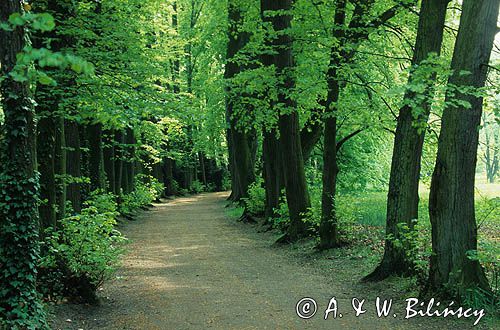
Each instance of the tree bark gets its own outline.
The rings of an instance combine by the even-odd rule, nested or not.
[[[322,191],[322,213],[320,226],[319,228],[320,240],[319,249],[325,249],[336,247],[339,245],[338,230],[335,204],[336,186],[338,170],[337,161],[337,104],[340,94],[340,86],[337,75],[338,69],[342,62],[343,49],[335,46],[331,48],[329,67],[327,74],[327,82],[328,90],[326,103],[324,135],[323,166]],[[334,25],[333,36],[338,40],[341,46],[345,42],[345,30],[340,28],[345,26],[346,16],[346,0],[340,0],[337,4],[334,20]]]
[[[16,57],[26,45],[26,36],[24,27],[17,26],[11,31],[0,30],[0,76],[5,77],[0,83],[1,104],[4,112],[4,123],[1,128],[0,153],[0,261],[2,271],[0,271],[0,327],[11,328],[29,328],[44,329],[49,328],[43,318],[44,313],[36,291],[37,273],[36,268],[39,255],[39,219],[37,207],[38,201],[38,179],[35,172],[36,162],[36,136],[34,103],[30,90],[29,82],[18,82],[9,77],[16,64]],[[7,22],[10,15],[17,13],[22,14],[21,2],[17,0],[2,0],[0,4],[0,22]],[[25,69],[21,74],[27,74]]]
[[[57,213],[57,220],[65,218],[66,214],[66,194],[67,186],[66,179],[67,171],[66,173],[67,161],[67,153],[65,133],[65,119],[61,116],[56,117],[56,130],[55,153],[54,157],[55,163],[54,170],[55,168],[57,189],[56,191]],[[56,227],[57,229],[57,222]]]
[[[263,146],[263,175],[266,199],[265,208],[265,219],[268,221],[275,216],[275,209],[277,209],[279,205],[279,201],[283,184],[281,166],[282,162],[279,156],[279,141],[275,130],[271,130],[270,132],[264,131]]]
[[[439,138],[437,158],[432,178],[429,205],[430,218],[432,227],[432,247],[433,253],[431,257],[428,283],[424,291],[429,294],[455,298],[465,295],[468,289],[480,288],[489,292],[490,288],[487,279],[479,262],[467,256],[468,251],[477,250],[477,226],[475,216],[474,192],[478,142],[483,99],[470,94],[464,94],[455,90],[452,86],[480,88],[484,86],[488,70],[488,64],[497,28],[497,20],[500,2],[496,0],[464,0],[459,28],[452,61],[453,74],[449,80],[449,86],[452,90],[447,93],[446,98],[447,104],[442,115],[442,127]],[[447,103],[458,99],[469,103],[471,107]],[[471,74],[463,74],[464,70]]]
[[[116,177],[115,169],[116,171],[115,158],[115,143],[114,141],[115,135],[114,131],[106,130],[103,135],[103,155],[104,171],[106,175],[108,186],[108,190],[114,194],[118,193],[117,192],[116,183],[115,179]]]
[[[105,188],[105,184],[103,164],[102,132],[102,125],[98,123],[94,124],[87,125],[87,137],[89,145],[89,168],[90,186],[91,190],[103,189]]]
[[[131,128],[127,128],[125,131],[124,157],[122,187],[125,194],[131,193],[134,189],[135,165],[134,167],[135,159],[135,147],[136,141],[135,137],[134,132]]]
[[[248,33],[240,30],[243,23],[243,14],[234,0],[228,1],[228,17],[229,21],[228,36],[229,40],[227,48],[225,73],[224,77],[226,81],[226,120],[228,125],[227,134],[229,142],[230,167],[232,180],[232,192],[231,201],[238,202],[247,197],[249,185],[255,181],[254,165],[251,148],[252,138],[251,133],[247,131],[239,124],[240,118],[238,117],[241,112],[236,109],[240,103],[237,99],[241,96],[238,92],[233,89],[231,79],[241,72],[243,68],[239,64],[235,62],[235,57],[238,53],[248,42],[250,37]]]
[[[399,244],[395,244],[395,239],[402,241],[402,233],[398,224],[402,223],[406,225],[409,230],[413,230],[414,220],[418,219],[418,205],[419,201],[418,190],[420,178],[421,158],[426,126],[432,102],[436,74],[432,73],[426,80],[425,92],[421,96],[409,90],[405,95],[405,103],[413,102],[414,106],[406,105],[401,108],[398,118],[394,145],[387,203],[386,236],[384,256],[380,264],[365,280],[382,280],[392,275],[412,275],[415,271],[411,258],[407,257],[411,242],[404,240]],[[422,0],[416,42],[408,84],[416,83],[415,72],[431,54],[439,55],[441,50],[447,7],[451,0]]]
[[[82,172],[81,171],[82,164],[81,157],[81,147],[80,142],[79,125],[73,121],[67,120],[65,130],[67,150],[67,155],[66,172],[69,177],[70,182],[67,186],[66,194],[68,199],[71,203],[75,213],[80,213],[82,204],[81,187]]]
[[[293,242],[307,235],[307,227],[303,220],[304,215],[310,207],[310,202],[305,175],[299,121],[296,102],[292,99],[291,94],[295,87],[293,47],[293,41],[287,30],[291,28],[292,17],[291,12],[293,0],[261,0],[261,9],[263,20],[271,23],[277,36],[274,42],[276,54],[272,55],[278,77],[279,77],[277,106],[280,110],[278,125],[280,136],[279,142],[287,201],[290,217],[290,222],[284,240]],[[268,15],[270,11],[275,11],[272,15]]]
[[[39,104],[37,110],[40,117],[38,124],[37,149],[38,153],[38,170],[40,173],[40,193],[41,203],[39,207],[40,222],[42,231],[47,228],[56,226],[57,219],[56,212],[56,191],[55,168],[55,144],[56,134],[55,119],[52,114],[53,108],[58,105],[53,103],[50,98],[43,97],[50,91],[46,86],[40,86],[37,91],[37,99]]]

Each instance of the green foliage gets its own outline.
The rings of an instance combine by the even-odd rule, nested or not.
[[[28,12],[23,14],[19,13],[14,13],[9,16],[8,22],[1,22],[0,28],[5,30],[10,31],[18,27],[26,26],[35,30],[46,31],[50,31],[54,29],[55,25],[54,19],[51,14],[45,13],[34,13]]]
[[[97,289],[105,280],[110,279],[119,264],[119,258],[124,253],[123,246],[125,239],[115,228],[118,213],[115,198],[112,194],[107,194],[96,190],[86,203],[81,213],[61,220],[57,229],[49,228],[45,231],[42,249],[44,253],[39,265],[40,273],[40,286],[42,291],[49,299],[61,296],[77,297],[92,302],[95,298],[95,293]]]
[[[190,188],[190,193],[197,194],[204,192],[207,188],[203,183],[198,180],[194,180],[191,185]]]
[[[9,158],[4,154],[0,154],[0,263],[1,267],[0,272],[0,329],[46,329],[45,313],[39,299],[39,295],[36,290],[36,269],[39,256],[38,214],[37,210],[39,185],[38,174],[32,177],[16,170],[21,167],[19,163],[26,161],[25,155],[18,153],[14,159]],[[4,151],[5,146],[1,146]]]
[[[256,216],[260,216],[264,215],[265,209],[265,190],[263,186],[263,179],[259,178],[249,186],[248,193],[248,198],[245,198],[244,201],[247,211],[252,215]]]
[[[131,193],[127,194],[121,196],[122,201],[119,206],[119,213],[126,215],[131,215],[138,210],[145,206],[149,205],[154,201],[161,197],[164,188],[163,184],[159,183],[155,178],[145,175],[141,174],[136,176],[135,181],[135,189]]]
[[[270,220],[272,220],[273,227],[279,230],[284,233],[285,233],[288,226],[289,226],[290,220],[288,205],[286,201],[286,197],[282,194],[278,208],[274,209],[274,217]]]
[[[476,203],[476,214],[478,225],[478,250],[470,252],[470,256],[480,261],[481,264],[484,268],[489,279],[490,285],[496,297],[497,304],[500,302],[500,244],[498,244],[498,229],[500,225],[500,197],[493,198],[481,197]]]
[[[395,247],[404,250],[406,260],[414,266],[415,274],[422,284],[427,278],[427,274],[429,259],[432,253],[431,242],[431,227],[429,222],[425,221],[419,221],[415,219],[410,227],[405,223],[401,223],[397,224],[399,236],[398,239],[389,235],[388,234],[387,239],[392,241]]]

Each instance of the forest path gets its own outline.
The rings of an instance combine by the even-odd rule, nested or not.
[[[70,305],[59,317],[55,329],[150,329],[171,330],[194,329],[406,329],[419,328],[416,324],[405,321],[402,316],[378,319],[373,311],[373,301],[368,313],[359,318],[354,317],[350,301],[356,294],[348,284],[335,279],[334,273],[318,272],[298,263],[281,249],[272,247],[273,235],[257,233],[254,227],[239,223],[229,217],[224,207],[227,193],[215,193],[177,199],[164,204],[159,204],[151,211],[140,216],[137,221],[127,223],[123,231],[131,241],[129,252],[124,258],[123,266],[118,273],[117,279],[106,284],[100,295],[106,297],[100,307]],[[302,320],[295,313],[295,305],[302,297],[314,297],[318,303],[318,313],[311,320]],[[333,296],[337,297],[343,318],[324,320],[323,316],[329,300]]]

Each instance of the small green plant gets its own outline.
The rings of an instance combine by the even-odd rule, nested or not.
[[[250,185],[248,191],[248,198],[245,198],[244,201],[247,211],[252,215],[256,216],[260,216],[264,214],[265,210],[265,190],[262,185],[263,185],[263,180],[260,178]]]
[[[57,229],[49,228],[45,231],[42,246],[43,254],[39,266],[39,287],[48,299],[64,296],[78,298],[86,302],[96,302],[96,289],[114,273],[119,263],[119,259],[123,252],[123,245],[125,238],[115,229],[117,212],[117,206],[113,195],[96,191],[91,194],[91,198],[86,203],[81,213],[61,220]]]
[[[130,193],[122,196],[122,202],[120,203],[119,210],[120,213],[126,215],[131,215],[142,207],[146,206],[150,204],[154,201],[158,199],[162,195],[164,188],[163,184],[159,183],[156,179],[150,176],[142,175],[137,175],[135,179],[135,189]]]
[[[290,223],[290,219],[288,205],[286,200],[286,196],[284,190],[283,190],[281,195],[280,202],[278,206],[274,211],[274,216],[272,219],[272,223],[273,227],[281,231],[281,232],[285,232]]]
[[[426,221],[418,221],[414,219],[410,227],[407,223],[401,223],[397,224],[399,235],[398,239],[389,235],[387,239],[392,241],[396,248],[400,248],[404,250],[406,259],[414,268],[414,272],[419,281],[423,283],[427,277],[428,266],[430,257],[432,253],[431,240],[431,232],[430,223]]]
[[[194,194],[198,194],[203,192],[206,191],[206,187],[198,180],[194,180],[196,181],[193,181],[190,187],[190,192]]]

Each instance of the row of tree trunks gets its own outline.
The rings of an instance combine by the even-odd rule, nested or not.
[[[442,126],[439,138],[437,158],[432,178],[429,203],[430,219],[432,227],[432,254],[430,262],[429,278],[426,293],[431,295],[437,292],[453,297],[466,295],[469,289],[481,289],[491,293],[487,279],[479,261],[468,256],[468,251],[477,251],[477,228],[474,199],[475,175],[483,99],[471,94],[466,94],[453,90],[446,94],[447,105],[442,116]],[[459,28],[452,61],[453,74],[449,79],[449,86],[482,88],[485,84],[488,70],[488,65],[496,33],[500,2],[496,0],[464,0]],[[457,98],[470,104],[470,108],[461,103],[450,103]]]
[[[421,159],[425,133],[425,127],[429,116],[433,94],[435,78],[435,73],[432,73],[426,81],[427,85],[423,95],[418,95],[414,92],[408,91],[405,96],[405,102],[414,104],[416,100],[421,100],[419,104],[402,106],[398,117],[394,145],[387,203],[386,234],[391,239],[386,239],[384,255],[380,265],[364,280],[381,280],[392,275],[410,275],[414,273],[414,268],[406,254],[411,248],[408,241],[404,240],[405,244],[401,245],[395,244],[394,239],[401,240],[401,234],[398,224],[404,223],[411,231],[414,225],[413,220],[418,219],[418,187],[420,180]],[[412,63],[413,68],[410,74],[408,84],[425,83],[421,81],[415,82],[415,71],[421,67],[421,63],[429,58],[431,54],[440,55],[447,9],[450,0],[422,0],[416,41]],[[429,67],[430,72],[434,72],[433,67]]]
[[[277,87],[278,103],[280,110],[278,121],[278,127],[280,135],[279,142],[279,152],[281,159],[280,169],[284,175],[284,183],[290,218],[290,224],[282,241],[295,241],[307,235],[307,229],[303,219],[310,206],[310,202],[305,173],[298,113],[296,103],[291,96],[293,90],[295,86],[294,68],[295,64],[292,50],[293,46],[292,38],[287,31],[291,28],[292,17],[291,13],[293,1],[285,0],[272,1],[268,0],[261,0],[261,14],[263,21],[271,23],[276,36],[271,42],[275,52],[268,60],[274,64],[279,83]]]

